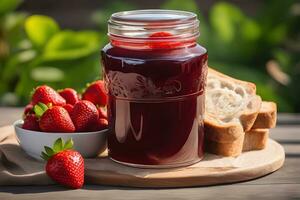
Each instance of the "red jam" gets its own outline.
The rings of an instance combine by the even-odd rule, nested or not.
[[[193,45],[186,46],[184,42],[170,42],[162,40],[153,43],[149,38],[147,48],[125,48],[128,44],[116,42],[112,39],[110,44],[106,45],[101,52],[104,69],[104,75],[109,95],[108,113],[110,133],[108,139],[109,156],[114,160],[125,164],[143,167],[173,167],[187,165],[197,162],[203,157],[203,136],[204,92],[207,70],[207,55],[206,50],[194,41]],[[148,36],[161,38],[172,36],[172,34],[166,36],[165,33],[158,32]]]

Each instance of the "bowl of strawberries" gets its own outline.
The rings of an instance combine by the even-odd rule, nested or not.
[[[51,146],[59,137],[66,141],[72,139],[74,143],[74,149],[81,153],[83,157],[88,158],[95,157],[107,149],[107,141],[108,125],[106,107],[108,100],[103,81],[99,80],[88,85],[84,92],[80,95],[73,88],[67,88],[57,91],[46,85],[42,85],[35,88],[32,95],[31,101],[24,109],[23,119],[17,120],[14,124],[15,131],[19,142],[24,151],[31,156],[37,159],[41,160],[41,153],[45,146]]]

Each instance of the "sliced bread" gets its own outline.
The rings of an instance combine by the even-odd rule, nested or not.
[[[260,150],[265,148],[269,137],[269,129],[251,129],[251,130],[245,133],[245,136],[243,146],[243,151]]]
[[[242,153],[244,141],[244,135],[241,135],[240,137],[230,142],[223,143],[214,141],[207,138],[205,138],[205,143],[204,148],[205,146],[205,151],[211,153],[218,155],[225,156],[229,156],[234,157],[238,156]]]
[[[277,108],[276,103],[272,102],[263,101],[262,104],[261,108],[257,117],[253,125],[252,129],[259,129],[274,128],[276,124],[277,116]]]
[[[208,72],[205,103],[205,117],[204,121],[205,125],[205,132],[206,148],[208,152],[226,156],[238,156],[242,151],[245,132],[251,129],[256,119],[261,106],[261,98],[256,95],[256,86],[252,83],[238,80],[225,75],[210,68],[209,68]]]

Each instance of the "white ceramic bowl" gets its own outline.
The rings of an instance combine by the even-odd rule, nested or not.
[[[61,138],[65,141],[71,138],[74,142],[74,149],[81,153],[83,157],[88,158],[94,157],[106,150],[107,144],[107,134],[108,130],[107,129],[99,131],[91,132],[62,133],[51,133],[35,131],[28,130],[21,128],[24,120],[17,120],[14,124],[15,131],[19,142],[22,148],[26,153],[35,158],[39,160],[42,160],[40,156],[42,151],[44,151],[44,146],[52,147],[53,144],[56,139]]]

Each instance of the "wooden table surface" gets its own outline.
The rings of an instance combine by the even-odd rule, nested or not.
[[[284,166],[279,171],[261,178],[250,181],[235,184],[204,187],[198,187],[174,189],[143,189],[124,187],[115,187],[95,185],[85,185],[83,189],[77,190],[68,190],[58,186],[0,186],[0,200],[31,199],[29,200],[52,199],[70,199],[74,200],[79,199],[137,199],[170,199],[174,200],[183,199],[216,199],[220,200],[229,199],[282,199],[300,199],[300,115],[284,114],[279,114],[277,128],[271,130],[270,136],[283,145],[286,153],[286,158]],[[8,125],[21,116],[22,110],[18,108],[0,108],[0,126]]]

